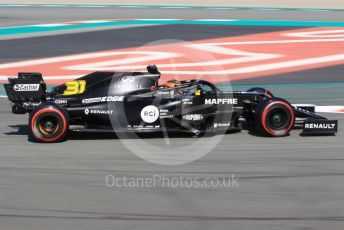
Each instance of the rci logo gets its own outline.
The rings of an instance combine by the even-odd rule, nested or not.
[[[159,117],[159,111],[157,107],[152,105],[151,105],[144,107],[141,111],[141,117],[144,122],[148,123],[152,123],[156,121]]]

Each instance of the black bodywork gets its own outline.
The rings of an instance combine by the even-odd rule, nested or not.
[[[76,130],[96,130],[122,132],[180,131],[198,134],[208,132],[225,132],[229,130],[237,130],[241,128],[241,123],[245,122],[250,126],[254,127],[256,113],[261,102],[272,97],[267,91],[260,90],[223,92],[212,83],[202,80],[179,81],[175,87],[166,87],[159,84],[160,72],[153,66],[149,66],[147,72],[95,72],[73,81],[73,86],[69,88],[68,84],[60,85],[47,92],[46,86],[40,73],[19,73],[18,78],[9,79],[9,83],[5,85],[8,98],[12,103],[12,111],[16,114],[30,113],[38,106],[45,103],[55,104],[65,110],[68,115],[70,128]],[[303,126],[305,134],[334,134],[337,130],[337,121],[330,121],[314,112],[314,107],[304,106],[299,107],[293,106],[295,118],[295,126]],[[323,126],[305,126],[311,123],[321,123]]]

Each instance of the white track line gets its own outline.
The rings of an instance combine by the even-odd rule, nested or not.
[[[107,20],[87,20],[85,21],[79,21],[82,23],[100,23],[111,22],[113,21]]]
[[[38,27],[54,27],[65,26],[69,24],[55,23],[51,23],[49,24],[43,24],[33,25],[31,26]]]
[[[292,106],[297,107],[314,107],[316,113],[344,113],[344,106],[318,106],[314,104],[292,104]]]
[[[315,108],[315,112],[320,113],[344,113],[344,106],[316,106]]]

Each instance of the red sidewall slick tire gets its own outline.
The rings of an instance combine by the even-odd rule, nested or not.
[[[52,104],[46,104],[38,107],[30,114],[29,123],[29,128],[32,135],[37,141],[47,143],[58,142],[63,141],[67,134],[69,129],[69,121],[68,117],[66,113],[63,109],[56,105]],[[45,125],[49,125],[46,128]]]
[[[295,116],[294,111],[291,105],[286,101],[282,99],[278,98],[273,98],[271,99],[266,99],[261,102],[258,106],[256,113],[256,124],[257,130],[261,133],[266,136],[279,137],[288,135],[294,126],[295,120]],[[273,121],[275,117],[278,121]]]

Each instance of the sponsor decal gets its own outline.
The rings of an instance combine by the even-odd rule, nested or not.
[[[144,125],[143,128],[160,128],[160,125]]]
[[[136,79],[132,76],[124,76],[124,78],[123,76],[121,80],[124,82],[132,82]]]
[[[223,104],[238,104],[238,99],[236,98],[222,98],[224,99],[219,98],[217,99],[205,99],[205,104],[211,104],[215,105],[214,104],[218,105]]]
[[[91,114],[100,114],[109,115],[113,114],[113,110],[105,110],[89,109],[85,109],[85,111],[84,111],[86,115]]]
[[[127,84],[114,84],[112,87],[116,89],[143,89],[143,86],[139,84],[131,84],[125,83]]]
[[[331,123],[333,124],[327,123],[307,123],[304,128],[309,129],[334,129],[336,125],[337,124]]]
[[[232,124],[230,123],[214,123],[214,128],[223,127],[228,127]]]
[[[129,125],[126,127],[131,128],[160,128],[160,125]]]
[[[135,89],[142,89],[143,87],[142,85],[138,84],[135,83],[136,78],[132,76],[125,76],[121,78],[121,82],[115,84],[114,83],[112,87],[116,89],[130,89],[128,90]]]
[[[204,118],[203,115],[199,114],[186,114],[188,115],[184,115],[183,118],[183,119],[191,121],[198,121],[203,119]]]
[[[333,134],[337,132],[338,128],[338,121],[336,120],[308,120],[310,121],[305,121],[303,124],[303,133],[301,134],[308,134],[317,133],[322,134],[320,133],[329,134]]]
[[[157,94],[160,95],[169,95],[173,96],[175,93],[173,90],[171,91],[158,91]]]
[[[156,121],[159,117],[159,111],[157,107],[153,105],[148,105],[150,106],[147,106],[142,109],[140,114],[143,121],[147,123],[152,123]]]
[[[160,95],[169,95],[171,94],[167,91],[158,91],[157,94]]]
[[[311,112],[309,111],[299,107],[297,107],[297,109],[305,113],[309,114]],[[313,112],[314,112],[314,111],[313,110]]]
[[[86,104],[102,102],[113,102],[122,101],[124,100],[124,96],[106,96],[104,97],[89,98],[85,99],[82,100],[82,104]]]
[[[38,91],[39,89],[40,84],[18,84],[14,85],[13,89],[15,90],[13,91]]]
[[[55,102],[53,103],[60,104],[67,104],[67,100],[65,99],[57,99],[53,101]]]
[[[160,118],[163,119],[170,118],[174,117],[174,115],[169,113],[171,112],[170,111],[166,109],[160,109]]]
[[[189,105],[193,104],[193,103],[192,99],[182,99],[182,103],[185,104],[191,104]]]
[[[23,102],[23,106],[38,106],[43,102]]]

